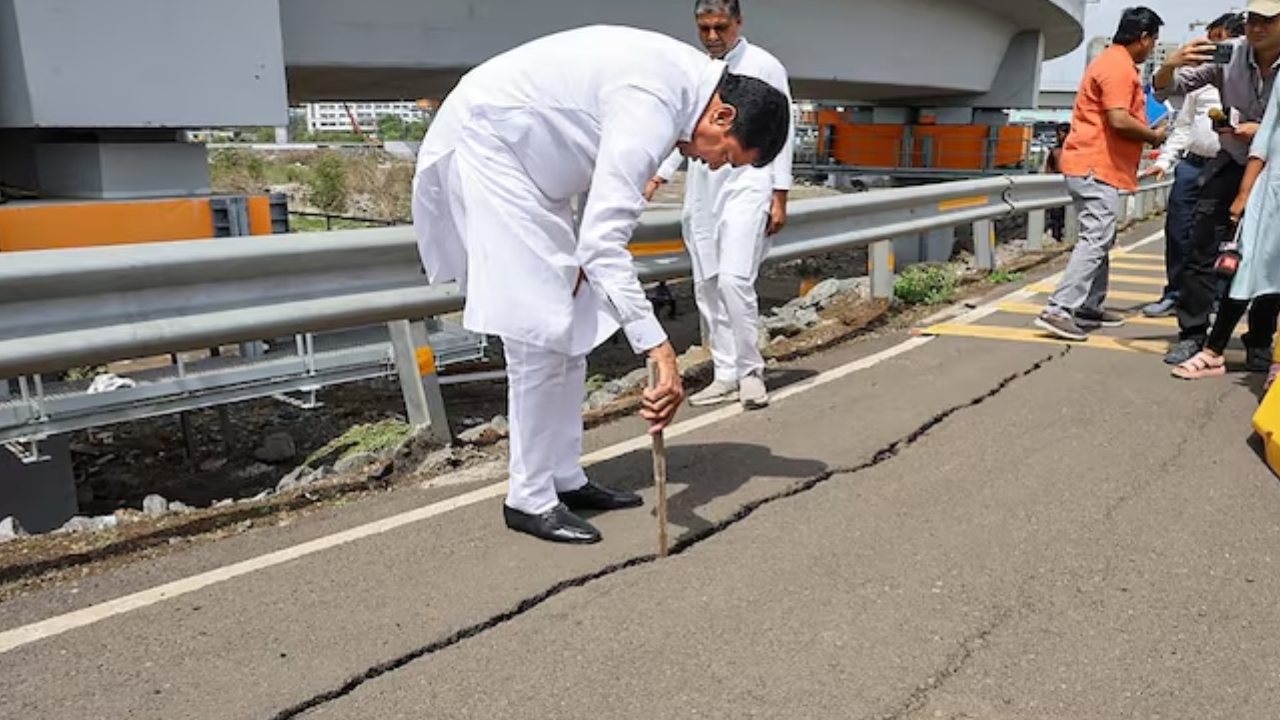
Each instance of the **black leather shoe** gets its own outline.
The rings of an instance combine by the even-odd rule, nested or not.
[[[590,544],[600,542],[602,537],[598,530],[590,524],[570,511],[564,504],[560,504],[548,511],[537,515],[525,513],[503,505],[505,523],[509,529],[553,542],[577,544]]]
[[[643,498],[636,493],[612,490],[590,482],[578,489],[558,493],[560,500],[571,509],[578,510],[609,510],[638,507],[643,505]]]

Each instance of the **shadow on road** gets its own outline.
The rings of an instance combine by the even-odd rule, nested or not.
[[[824,462],[775,456],[769,448],[760,445],[737,443],[709,443],[693,445],[669,445],[667,449],[668,520],[671,525],[683,529],[683,533],[673,533],[673,541],[684,535],[705,531],[749,500],[784,490],[794,483],[821,475],[828,469]],[[652,452],[638,451],[593,465],[588,472],[593,480],[608,487],[636,491],[653,487]],[[735,493],[750,481],[758,478],[767,479],[768,486],[744,496],[742,502],[723,508],[712,517],[706,517],[698,512],[717,500]],[[657,510],[649,505],[650,515]]]

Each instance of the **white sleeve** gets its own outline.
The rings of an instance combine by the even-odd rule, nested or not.
[[[661,165],[655,175],[668,182],[679,168],[684,158],[683,154],[676,147]]]
[[[789,79],[785,69],[779,61],[775,66],[774,77],[769,80],[770,84],[784,92],[787,97],[789,122],[786,142],[771,166],[773,175],[773,190],[790,190],[793,183],[793,164],[794,140],[796,132],[794,115],[791,111],[792,98],[789,83]]]
[[[655,94],[641,88],[629,86],[613,90],[605,102],[600,145],[579,232],[577,258],[587,279],[610,304],[633,350],[642,353],[662,344],[667,338],[641,285],[628,244],[645,206],[643,191],[656,172],[661,158],[674,146],[678,133],[678,123],[672,108]]]
[[[1182,152],[1189,145],[1191,125],[1198,113],[1199,98],[1194,95],[1187,95],[1171,126],[1171,131],[1157,159],[1154,164],[1162,169],[1167,173],[1176,165]]]

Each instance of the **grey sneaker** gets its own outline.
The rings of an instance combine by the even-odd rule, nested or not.
[[[1203,342],[1195,339],[1184,339],[1177,342],[1167,353],[1164,358],[1165,363],[1171,365],[1179,365],[1187,361],[1203,349]]]
[[[1125,322],[1124,316],[1111,310],[1092,311],[1082,310],[1076,312],[1075,319],[1076,323],[1080,328],[1089,329],[1103,327],[1114,328],[1123,326]]]
[[[737,399],[739,387],[738,382],[731,382],[715,380],[704,389],[690,396],[687,400],[691,406],[708,406],[732,401]]]
[[[1177,300],[1172,298],[1164,298],[1156,302],[1149,304],[1142,309],[1143,316],[1151,317],[1166,317],[1176,314]]]
[[[1246,368],[1248,372],[1261,373],[1266,373],[1270,371],[1272,361],[1273,351],[1271,347],[1248,347],[1246,350]]]
[[[1044,310],[1034,322],[1035,326],[1055,336],[1065,340],[1080,341],[1087,340],[1087,335],[1076,323],[1071,317],[1057,314]]]
[[[767,390],[762,378],[756,375],[748,375],[741,380],[740,386],[739,399],[742,405],[748,409],[760,409],[768,406],[769,400]]]

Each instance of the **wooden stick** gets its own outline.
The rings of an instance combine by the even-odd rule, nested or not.
[[[666,557],[668,552],[666,477],[667,469],[665,442],[662,432],[652,434],[653,469],[657,495],[658,539],[658,557]],[[655,388],[659,381],[659,370],[656,362],[650,358],[648,362],[648,385],[650,389]]]

